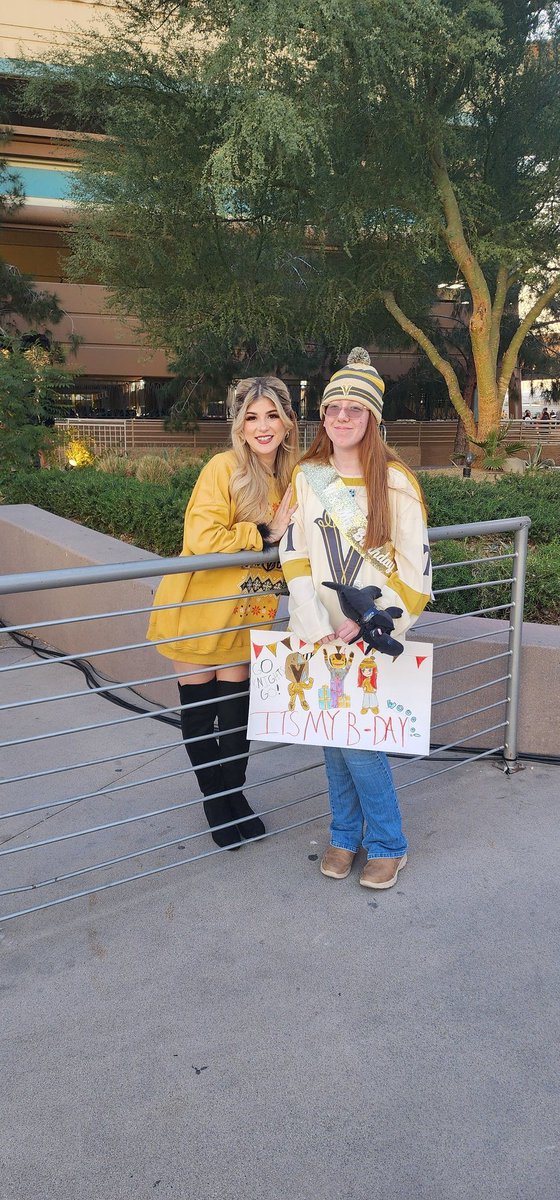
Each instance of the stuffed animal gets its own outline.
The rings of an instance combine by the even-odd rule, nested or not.
[[[343,614],[360,626],[359,633],[351,640],[354,642],[361,638],[372,648],[396,658],[403,653],[404,647],[400,642],[390,636],[394,628],[394,619],[402,616],[403,609],[396,607],[381,609],[376,606],[376,601],[383,594],[377,586],[358,588],[325,580],[322,585],[337,592]]]

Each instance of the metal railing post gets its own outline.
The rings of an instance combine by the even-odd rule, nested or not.
[[[517,769],[520,679],[523,623],[523,613],[529,528],[531,523],[528,517],[525,523],[516,531],[514,539],[514,561],[512,591],[511,625],[508,643],[508,648],[510,655],[510,682],[506,703],[506,725],[503,756],[506,771],[510,772]]]

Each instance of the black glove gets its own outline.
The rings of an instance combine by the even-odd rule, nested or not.
[[[360,626],[359,633],[351,640],[354,642],[361,638],[367,643],[368,647],[390,655],[395,658],[402,654],[404,648],[402,644],[390,636],[394,628],[394,619],[402,616],[403,610],[395,606],[380,610],[376,605],[376,601],[382,594],[381,589],[375,586],[357,588],[337,583],[324,581],[323,585],[337,592],[343,614]]]

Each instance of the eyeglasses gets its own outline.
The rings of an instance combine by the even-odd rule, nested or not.
[[[343,412],[349,420],[354,421],[359,419],[365,414],[367,414],[367,410],[364,406],[351,404],[345,405],[336,402],[332,402],[327,407],[325,411],[325,416],[336,418]]]

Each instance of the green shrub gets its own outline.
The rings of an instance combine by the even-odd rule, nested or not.
[[[84,467],[80,470],[40,470],[5,472],[0,476],[0,497],[6,504],[29,503],[166,557],[179,554],[182,544],[184,511],[200,470],[200,461],[183,465],[164,483],[143,483],[137,479]],[[557,530],[558,484],[556,477],[543,472],[541,477],[507,477],[494,484],[426,475],[422,479],[428,496],[431,526],[455,524],[528,514],[533,520],[527,571],[525,614],[526,620],[555,623],[560,621],[560,543]],[[497,536],[480,539],[449,540],[432,545],[434,565],[446,564],[434,573],[434,587],[439,593],[430,607],[435,611],[459,614],[509,603],[512,558],[478,562],[472,561],[485,556],[511,553],[513,539]],[[444,590],[473,583],[480,584],[477,589],[453,592]],[[504,580],[503,586],[488,586],[495,579]]]
[[[172,488],[190,496],[191,493],[200,473],[202,465],[200,462],[185,463],[181,468],[175,468],[169,482]]]
[[[169,481],[172,474],[172,466],[163,456],[154,454],[146,454],[137,460],[135,473],[137,481],[159,484],[164,484]]]
[[[433,589],[436,596],[430,607],[437,612],[464,613],[474,608],[472,592],[447,592],[443,589],[462,587],[473,582],[471,566],[465,565],[457,565],[472,557],[466,541],[445,540],[432,545],[432,565],[437,568],[442,564],[441,569],[435,569],[433,573]]]
[[[106,450],[97,457],[95,462],[95,466],[97,470],[105,473],[118,475],[122,476],[135,474],[135,467],[134,460],[130,458],[125,454],[116,450]]]
[[[431,607],[436,611],[460,614],[475,610],[486,609],[509,603],[511,594],[511,583],[495,584],[496,580],[510,580],[512,573],[512,557],[494,559],[490,556],[512,555],[512,539],[485,537],[435,543],[432,548],[433,565],[447,564],[433,573],[433,592],[443,592],[436,595]],[[474,584],[478,587],[456,592],[444,589],[463,588]],[[496,617],[504,617],[508,614],[497,612]],[[466,560],[468,565],[458,565]]]
[[[419,478],[426,495],[429,509],[429,522],[431,526],[439,526],[501,519],[526,515],[532,520],[530,535],[532,541],[545,542],[555,539],[558,535],[558,515],[560,511],[560,471],[543,471],[521,476],[502,475],[494,482],[484,482],[429,473],[419,473]]]
[[[190,493],[164,485],[141,483],[135,479],[103,474],[89,467],[78,471],[22,471],[2,475],[0,489],[6,504],[29,503],[140,547],[165,556],[177,555],[181,550],[184,512]]]
[[[64,441],[62,449],[64,457],[72,468],[77,469],[82,469],[94,465],[95,457],[93,452],[87,442],[75,437],[71,437]]]
[[[509,604],[511,597],[512,558],[492,559],[492,555],[511,554],[512,540],[499,537],[440,542],[432,545],[433,564],[446,564],[434,572],[433,587],[437,594],[430,607],[433,611],[457,614]],[[524,617],[527,621],[556,624],[560,621],[560,539],[540,545],[531,546],[528,553],[525,594]],[[462,587],[476,582],[479,587],[466,591],[448,592],[443,589]],[[497,618],[507,619],[506,611],[494,613]],[[503,584],[489,586],[490,581],[502,580]],[[459,566],[465,560],[469,560],[468,565]]]
[[[174,472],[179,471],[188,466],[191,467],[196,466],[199,472],[203,464],[217,451],[196,451],[190,448],[181,446],[166,448],[155,452],[159,452],[170,464]]]
[[[526,620],[535,622],[555,624],[560,622],[560,541],[556,540],[544,545],[538,546],[529,552],[527,566],[524,615]]]

